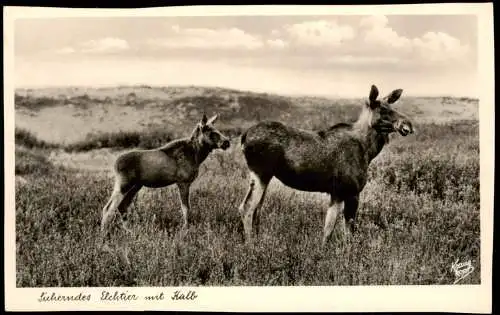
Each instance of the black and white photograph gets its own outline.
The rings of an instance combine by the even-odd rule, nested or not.
[[[392,294],[402,294],[391,299],[399,308],[416,299],[429,304],[419,310],[432,310],[431,303],[449,303],[452,311],[488,310],[491,306],[491,265],[493,206],[494,94],[493,73],[493,6],[486,3],[480,5],[454,4],[411,6],[311,6],[211,7],[196,7],[119,10],[36,8],[11,7],[4,15],[5,76],[5,172],[6,280],[13,306],[30,310],[53,308],[60,310],[92,309],[219,310],[264,310],[264,303],[277,303],[268,309],[289,309],[302,302],[295,310],[316,310],[315,296],[325,311],[340,310],[342,301],[355,310],[363,310],[353,293],[379,305]],[[348,294],[345,289],[363,290]]]

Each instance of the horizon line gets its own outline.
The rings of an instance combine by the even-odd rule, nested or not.
[[[68,89],[72,88],[85,89],[122,88],[138,88],[145,87],[153,89],[168,88],[194,88],[215,89],[228,90],[232,91],[259,94],[267,94],[285,97],[306,97],[315,98],[338,99],[354,99],[365,98],[368,96],[359,96],[353,95],[347,96],[343,96],[337,93],[328,94],[322,93],[312,93],[308,94],[302,93],[293,93],[279,92],[262,89],[241,89],[218,85],[174,84],[161,85],[142,83],[129,84],[111,83],[109,84],[99,84],[87,85],[83,84],[79,85],[26,85],[14,87],[14,91],[21,89],[30,89],[34,90],[51,89]],[[456,98],[466,98],[479,100],[478,96],[448,93],[432,93],[428,94],[407,94],[403,97],[418,98],[426,98],[430,97],[435,98],[443,98],[447,97]]]

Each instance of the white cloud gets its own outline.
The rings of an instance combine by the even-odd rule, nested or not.
[[[128,42],[122,39],[108,37],[96,40],[91,40],[86,42],[80,43],[74,47],[67,46],[53,51],[56,54],[71,54],[79,52],[82,53],[103,53],[123,51],[130,48]]]
[[[287,47],[288,44],[284,41],[280,39],[268,39],[267,42],[268,46],[272,47],[270,48],[282,49],[286,47]]]
[[[421,37],[413,39],[413,44],[418,54],[425,59],[431,62],[453,61],[462,60],[466,57],[470,49],[468,45],[464,45],[457,39],[443,32],[428,32]]]
[[[75,53],[75,49],[71,47],[63,47],[63,48],[55,50],[55,53],[58,54],[70,54]]]
[[[116,38],[106,37],[108,38],[104,38],[97,40],[92,40],[85,42],[80,45],[82,47],[81,51],[84,52],[97,53],[110,52],[114,52],[126,50],[130,48],[128,42],[122,39]]]
[[[388,20],[386,16],[384,15],[372,15],[362,18],[360,21],[360,27],[374,28],[379,27],[383,27],[387,25],[388,24]]]
[[[378,27],[370,30],[365,34],[365,42],[377,45],[382,45],[390,47],[402,49],[406,49],[410,48],[411,42],[408,38],[398,35],[398,33],[391,28],[387,27]]]
[[[172,48],[200,48],[205,49],[218,48],[229,49],[242,48],[252,50],[263,47],[264,43],[261,39],[253,35],[246,33],[240,29],[236,28],[213,29],[201,28],[182,28],[177,25],[175,25],[170,28],[176,34],[164,39],[151,40],[149,44]]]
[[[460,40],[444,32],[429,32],[413,38],[401,34],[389,24],[389,18],[384,15],[371,15],[361,18],[357,24],[341,24],[335,20],[313,20],[290,25],[285,25],[281,28],[270,31],[269,38],[266,42],[269,46],[276,48],[283,48],[291,45],[303,48],[314,47],[316,55],[329,54],[332,47],[336,56],[326,58],[327,62],[350,64],[368,64],[373,63],[398,65],[402,64],[427,65],[448,65],[454,62],[466,60],[470,51],[470,47],[460,42]]]
[[[270,29],[266,34],[254,34],[235,27],[218,28],[185,28],[178,25],[169,26],[168,32],[155,39],[145,35],[146,46],[138,46],[139,52],[146,54],[154,49],[169,48],[176,48],[189,50],[206,49],[223,49],[228,51],[226,55],[236,59],[246,50],[249,54],[257,49],[281,51],[280,63],[294,63],[293,58],[302,55],[305,63],[324,64],[334,64],[390,65],[397,67],[402,64],[409,66],[432,66],[436,65],[449,66],[454,63],[466,61],[471,51],[470,47],[449,34],[438,31],[428,32],[414,38],[399,33],[389,22],[389,18],[383,15],[365,16],[356,22],[348,24],[334,20],[311,20]],[[130,49],[129,43],[122,38],[106,37],[85,42],[69,47],[63,47],[57,50],[51,49],[45,53],[70,56],[75,53],[96,53],[118,52]],[[177,53],[185,52],[180,49]]]
[[[368,53],[373,52],[379,52],[381,48],[384,49],[386,54],[390,54],[411,60],[416,63],[430,64],[438,62],[442,64],[446,62],[451,62],[465,59],[469,51],[469,47],[463,44],[456,38],[444,32],[428,32],[419,37],[413,38],[408,38],[397,33],[394,29],[389,26],[387,17],[380,15],[375,15],[361,19],[359,24],[362,36],[363,49]]]
[[[299,45],[316,46],[336,46],[341,44],[345,40],[349,40],[355,37],[355,32],[353,28],[347,25],[340,25],[334,21],[319,20],[317,21],[309,21],[291,25],[287,25],[284,27],[290,37]]]
[[[407,37],[401,36],[394,30],[388,26],[388,20],[386,16],[380,15],[373,15],[375,16],[364,17],[360,22],[360,28],[366,28],[363,39],[367,44],[380,45],[387,47],[391,47],[403,49],[411,49],[411,42]]]

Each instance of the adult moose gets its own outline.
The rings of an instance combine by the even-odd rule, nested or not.
[[[183,218],[183,230],[188,226],[188,214],[190,207],[189,195],[191,183],[196,179],[201,164],[214,149],[221,149],[226,150],[230,145],[229,139],[212,126],[219,115],[216,115],[209,119],[204,114],[202,119],[195,127],[190,137],[174,140],[159,148],[148,150],[136,150],[125,153],[119,156],[114,163],[114,169],[115,181],[112,195],[102,211],[101,232],[103,236],[107,235],[109,224],[118,211],[124,220],[128,207],[137,193],[142,187],[157,188],[165,187],[173,184],[177,185],[181,202],[181,207]]]
[[[402,89],[395,90],[382,99],[378,99],[379,92],[376,86],[372,84],[369,96],[356,122],[352,124],[341,123],[319,132],[306,131],[274,121],[263,121],[249,128],[241,137],[242,148],[249,171],[250,181],[248,191],[239,208],[247,241],[252,237],[252,228],[255,227],[258,233],[259,213],[270,181],[274,176],[289,187],[299,190],[311,192],[322,192],[330,194],[330,201],[325,220],[322,245],[325,245],[335,226],[337,216],[343,207],[345,221],[344,234],[348,228],[353,232],[360,193],[366,184],[369,164],[377,156],[389,139],[388,134],[397,131],[404,137],[413,132],[412,122],[402,114],[392,109],[390,105],[396,102],[402,94]]]

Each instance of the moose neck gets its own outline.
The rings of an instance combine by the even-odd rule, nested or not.
[[[384,146],[388,141],[388,135],[379,133],[375,129],[371,128],[370,129],[366,135],[366,145],[367,143],[365,155],[367,159],[368,162],[370,162],[380,153]]]
[[[199,165],[205,160],[213,149],[208,145],[204,143],[200,143],[195,137],[195,139],[191,139],[191,144],[194,150],[196,163]]]
[[[380,133],[375,130],[372,126],[371,122],[372,118],[372,113],[370,109],[365,108],[360,115],[357,121],[353,125],[354,129],[358,132],[365,143],[365,149],[366,147],[365,156],[368,163],[375,158],[381,151],[383,147],[388,141],[388,136]]]

